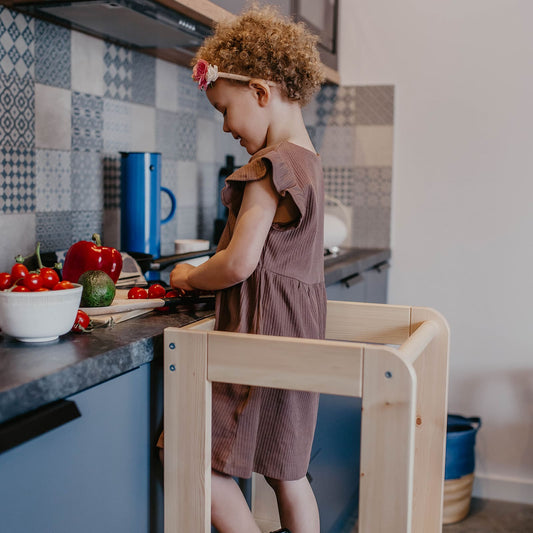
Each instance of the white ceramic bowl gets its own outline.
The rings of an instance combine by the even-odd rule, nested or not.
[[[44,342],[51,341],[70,331],[75,321],[81,298],[82,286],[78,284],[73,284],[75,288],[55,291],[31,292],[16,292],[0,291],[0,327],[3,333],[25,342]]]

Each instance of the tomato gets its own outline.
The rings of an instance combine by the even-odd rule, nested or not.
[[[42,286],[49,289],[53,289],[56,284],[60,281],[59,276],[56,271],[52,268],[46,267],[42,267],[40,270],[40,276],[42,279]]]
[[[33,291],[34,292],[47,292],[51,289],[49,289],[45,287],[40,287],[40,288]]]
[[[87,331],[90,324],[90,317],[83,310],[79,309],[73,326],[71,330],[75,332],[79,332],[79,333]]]
[[[12,290],[12,292],[31,292],[31,290],[27,287],[23,285],[16,285]]]
[[[128,292],[128,299],[147,299],[148,297],[148,293],[145,288],[139,287],[132,287]]]
[[[172,289],[172,290],[167,291],[165,297],[168,298],[173,298],[182,296],[182,295],[179,291],[179,290]]]
[[[11,274],[13,281],[16,281],[22,278],[25,278],[29,273],[29,272],[26,266],[21,263],[16,262],[13,266],[11,270]]]
[[[73,289],[74,287],[74,285],[69,281],[62,281],[57,283],[56,283],[53,288],[53,290],[62,290]]]
[[[148,290],[148,298],[161,298],[165,297],[166,293],[166,291],[164,287],[160,284],[155,284],[151,285]]]
[[[43,286],[43,281],[39,274],[35,273],[31,273],[24,277],[23,280],[23,285],[32,291],[35,291],[39,289]]]
[[[11,274],[4,272],[0,274],[0,290],[4,290],[10,288],[13,284],[13,280]]]

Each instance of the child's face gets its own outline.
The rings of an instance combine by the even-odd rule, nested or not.
[[[247,151],[251,156],[259,150],[265,147],[267,143],[267,136],[269,125],[267,109],[259,103],[255,90],[246,84],[228,82],[227,80],[219,79],[213,86],[206,90],[206,94],[210,102],[224,116],[223,130],[232,134]]]

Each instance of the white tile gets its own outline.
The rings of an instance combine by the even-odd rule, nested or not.
[[[104,41],[76,31],[72,31],[71,40],[71,78],[72,90],[99,96],[104,96],[105,92],[105,83],[104,79],[105,69],[104,59],[105,47]]]
[[[71,92],[68,90],[39,84],[35,84],[35,140],[37,148],[48,148],[64,150],[70,150],[71,146]]]
[[[355,152],[356,166],[392,166],[393,152],[393,126],[389,125],[379,126],[362,125],[355,127]]]
[[[178,74],[176,65],[160,59],[156,59],[156,108],[172,111],[178,111]]]
[[[329,167],[350,167],[355,165],[355,156],[356,158],[354,143],[355,131],[354,127],[346,126],[328,126],[325,130],[322,142],[320,149],[320,153],[323,165]]]
[[[130,151],[132,128],[131,123],[135,118],[132,109],[132,104],[118,100],[105,98],[104,103],[103,122],[104,126],[103,135],[103,141],[104,151],[111,152]]]
[[[132,115],[131,116],[131,140],[130,151],[152,152],[156,150],[155,108],[138,104],[131,104]]]
[[[19,254],[26,256],[34,252],[36,243],[36,220],[34,214],[3,214],[0,217],[0,242],[3,244],[0,247],[0,271],[5,272],[10,270],[14,262],[14,257]]]

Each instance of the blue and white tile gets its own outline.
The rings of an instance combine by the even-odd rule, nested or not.
[[[325,126],[329,124],[330,118],[334,110],[338,88],[332,85],[324,85],[315,97],[316,101],[316,121],[315,125],[320,126]]]
[[[156,59],[155,68],[155,79],[156,91],[155,106],[159,109],[176,112],[178,109],[178,66],[162,59]]]
[[[196,158],[196,149],[197,137],[196,118],[193,113],[180,111],[175,113],[160,110],[156,110],[156,145],[158,150],[165,156],[177,159],[194,161]]]
[[[96,38],[76,31],[71,31],[71,86],[72,90],[86,93],[98,96],[104,96],[105,88],[104,76],[105,72],[104,56],[105,52],[105,42],[101,39]]]
[[[38,149],[36,152],[36,210],[40,212],[67,211],[71,209],[71,172],[70,151],[46,150]]]
[[[324,167],[324,186],[326,194],[335,198],[345,205],[350,207],[354,202],[354,185],[355,169],[350,167],[342,167]]]
[[[2,146],[0,150],[0,212],[5,214],[22,213],[32,213],[35,209],[35,152],[33,149]]]
[[[346,87],[339,87],[337,91],[334,105],[331,114],[327,123],[330,126],[337,126],[341,127],[346,126],[351,126],[355,125],[356,107],[356,88],[348,86]]]
[[[71,42],[70,38],[71,32],[67,29],[60,26],[43,21],[39,19],[35,19],[35,82],[47,85],[69,89],[71,85]]]
[[[201,93],[196,82],[191,78],[191,69],[179,65],[178,70],[178,109],[185,111],[195,112],[197,108],[198,102],[201,98],[207,100],[205,94]]]
[[[25,147],[29,148],[35,146],[35,86],[33,80],[27,75],[21,79],[16,74],[10,75],[0,72],[0,85],[2,89],[0,92],[0,146],[7,145],[17,147]]]
[[[197,168],[198,194],[198,204],[202,207],[216,206],[220,200],[218,189],[218,180],[219,166],[214,163],[198,163]]]
[[[198,222],[199,218],[198,209],[195,205],[194,207],[184,207],[183,209],[179,209],[177,213],[177,239],[193,239],[198,238],[199,231],[198,230]]]
[[[37,148],[43,148],[63,150],[71,150],[71,92],[65,89],[39,84],[35,84],[35,144]]]
[[[356,162],[356,166],[385,166],[392,167],[393,153],[393,125],[361,125],[355,127],[355,140],[354,145]]]
[[[90,241],[93,234],[96,233],[102,235],[103,225],[103,210],[85,210],[83,211],[75,211],[71,213],[72,237],[72,242],[76,242],[80,240],[85,240]]]
[[[196,120],[197,138],[196,161],[203,163],[213,163],[216,159],[216,138],[220,133],[219,124],[211,120],[199,117]]]
[[[341,167],[348,167],[355,166],[356,159],[356,155],[354,143],[355,131],[354,127],[329,126],[325,129],[320,151],[323,166],[332,167],[336,166]]]
[[[28,256],[34,251],[36,242],[35,219],[35,214],[3,214],[0,217],[0,241],[2,244],[0,247],[0,272],[5,272],[10,270],[13,264],[13,259],[18,255]]]
[[[226,160],[226,155],[234,155],[235,166],[241,166],[249,162],[250,156],[244,148],[233,138],[231,134],[224,132],[223,133],[221,128],[215,138],[216,150],[216,158],[215,162],[219,164],[220,167],[224,165]]]
[[[392,125],[394,120],[394,86],[357,86],[355,96],[355,124],[360,125]]]
[[[156,108],[138,104],[130,104],[131,112],[131,140],[130,151],[152,152],[156,151]]]
[[[103,122],[104,126],[103,135],[103,150],[106,152],[112,152],[129,151],[132,143],[132,120],[134,120],[132,104],[118,100],[108,98],[104,98],[103,109]]]
[[[385,248],[390,247],[390,208],[361,206],[353,208],[352,229],[352,246],[374,248]]]
[[[41,251],[46,252],[63,250],[67,249],[72,245],[74,241],[72,237],[72,215],[71,211],[58,211],[54,212],[36,212],[36,240],[41,243]]]
[[[132,59],[133,51],[117,45],[106,42],[105,46],[104,63],[105,67],[104,80],[106,88],[104,96],[126,101],[132,101]]]
[[[104,204],[104,176],[101,152],[87,151],[71,151],[72,180],[72,209],[76,210],[95,211],[101,209]]]
[[[132,89],[131,100],[136,103],[152,106],[155,106],[156,98],[156,60],[153,56],[134,51],[132,54],[132,64],[131,68],[132,78]]]
[[[35,57],[34,44],[35,38],[33,17],[16,12],[4,7],[0,7],[0,72],[9,75],[15,75],[21,78],[27,76],[34,78],[35,70]]]
[[[183,161],[181,160],[177,162],[177,200],[178,208],[198,206],[199,202],[199,190],[198,169],[196,161]]]
[[[390,208],[391,202],[392,167],[355,167],[354,184],[354,205],[361,207],[364,206]]]
[[[102,151],[103,147],[103,97],[77,92],[72,92],[72,149],[84,151]]]
[[[120,155],[105,153],[102,161],[103,171],[103,184],[104,202],[103,204],[106,211],[108,210],[119,209],[121,204],[121,160]]]

